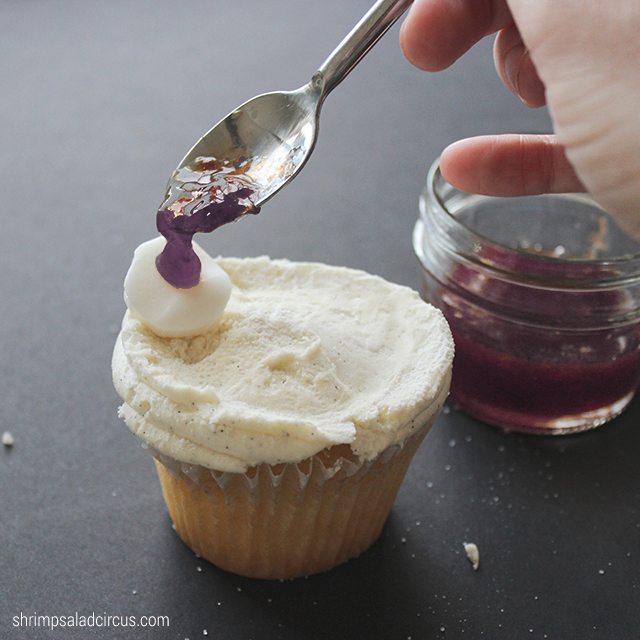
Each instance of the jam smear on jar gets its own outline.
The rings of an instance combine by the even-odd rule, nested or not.
[[[256,190],[245,172],[250,163],[242,158],[236,162],[222,161],[209,157],[199,157],[188,165],[176,171],[170,181],[168,195],[156,214],[157,229],[167,240],[166,246],[156,260],[156,266],[159,272],[168,283],[177,288],[190,288],[196,286],[200,280],[201,263],[192,246],[193,234],[200,232],[210,232],[225,224],[232,222],[248,214],[256,214],[261,210],[252,201]]]
[[[608,421],[625,407],[640,382],[640,326],[637,321],[615,326],[592,322],[594,309],[601,310],[604,318],[609,310],[612,316],[625,305],[624,292],[605,288],[581,291],[523,286],[519,283],[489,277],[472,267],[457,265],[449,275],[447,288],[440,286],[426,273],[423,297],[441,308],[450,325],[456,347],[450,396],[457,406],[484,421],[508,429],[541,433],[575,429],[587,419],[595,424]],[[512,256],[509,269],[526,274],[529,267],[526,256]],[[566,276],[568,267],[549,263],[546,276],[553,280],[554,268]],[[555,325],[549,325],[549,318],[559,319]],[[592,274],[601,278],[607,274]]]
[[[586,416],[590,414],[604,421],[616,415],[625,405],[637,386],[637,373],[640,363],[638,352],[627,353],[614,361],[603,360],[590,362],[563,360],[560,355],[551,360],[532,361],[523,353],[507,353],[471,340],[465,333],[452,328],[456,349],[456,361],[452,382],[452,399],[463,409],[485,421],[505,428],[526,431],[544,430],[544,424],[551,428],[572,428],[572,416]]]

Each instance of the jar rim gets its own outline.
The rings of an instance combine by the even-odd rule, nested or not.
[[[440,158],[438,157],[430,167],[427,177],[426,186],[420,197],[420,217],[424,220],[428,213],[425,200],[427,195],[436,205],[440,213],[444,214],[448,230],[453,235],[466,241],[470,247],[480,243],[485,246],[510,255],[526,258],[529,264],[550,265],[560,266],[565,265],[595,271],[604,267],[617,269],[618,273],[610,275],[609,282],[615,281],[634,280],[640,278],[640,252],[621,256],[602,258],[565,258],[561,256],[541,255],[500,243],[490,237],[472,229],[452,213],[443,198],[438,187],[440,183],[447,185],[453,191],[463,195],[467,193],[456,188],[444,179],[440,170]],[[575,194],[581,199],[586,199],[590,203],[599,206],[588,194]],[[476,254],[472,259],[484,263],[485,267],[496,268]],[[499,271],[511,271],[502,264]],[[504,199],[499,196],[486,196],[498,199]],[[550,194],[568,196],[572,194]]]

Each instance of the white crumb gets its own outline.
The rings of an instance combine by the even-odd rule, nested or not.
[[[4,431],[1,438],[2,444],[6,447],[12,447],[15,442],[15,440],[12,434],[8,431]]]
[[[474,571],[478,570],[480,562],[479,554],[479,550],[476,544],[464,542],[463,544],[467,557],[471,563]]]

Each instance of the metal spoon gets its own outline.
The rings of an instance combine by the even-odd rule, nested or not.
[[[196,143],[181,161],[170,179],[165,197],[165,205],[184,196],[185,182],[197,183],[198,165],[193,162],[199,158],[214,158],[228,166],[241,164],[244,178],[250,183],[254,194],[251,200],[257,207],[261,206],[297,175],[308,159],[316,143],[321,107],[325,98],[347,75],[370,49],[411,4],[411,0],[378,0],[329,56],[307,84],[294,91],[266,93],[253,98],[238,107],[219,122]]]

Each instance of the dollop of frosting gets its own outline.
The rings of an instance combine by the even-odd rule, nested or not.
[[[128,312],[113,355],[113,381],[124,402],[120,413],[131,430],[148,445],[175,460],[223,471],[241,472],[254,465],[301,461],[332,445],[348,444],[356,455],[369,460],[392,444],[402,442],[428,422],[441,406],[449,389],[453,344],[449,328],[440,311],[422,301],[416,292],[360,271],[311,263],[296,263],[263,257],[246,259],[221,258],[216,261],[229,276],[234,287],[224,315],[218,326],[193,338],[169,339],[158,336]]]
[[[222,316],[231,293],[231,281],[223,269],[195,242],[193,248],[201,264],[200,280],[196,286],[186,289],[175,288],[159,273],[156,264],[156,258],[164,249],[166,242],[161,236],[140,245],[135,251],[132,263],[125,278],[124,287],[124,298],[130,314],[157,335],[170,338],[187,338],[202,334],[214,328]]]

